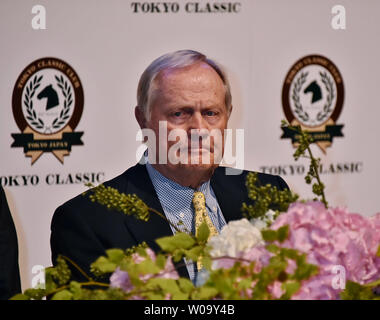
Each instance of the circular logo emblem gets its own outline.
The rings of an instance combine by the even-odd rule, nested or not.
[[[30,127],[34,131],[44,135],[48,135],[56,133],[68,126],[74,131],[82,115],[84,99],[82,86],[79,78],[75,71],[65,62],[56,58],[43,58],[33,62],[24,69],[17,80],[14,88],[12,100],[14,118],[21,131],[24,131],[26,127]]]
[[[283,85],[282,94],[282,102],[283,110],[288,121],[291,125],[300,126],[311,134],[314,142],[325,152],[326,148],[330,146],[334,137],[343,137],[341,130],[344,126],[335,124],[342,110],[344,98],[344,87],[342,77],[338,69],[332,61],[327,58],[320,55],[309,55],[300,59],[292,66],[287,74]],[[297,135],[284,129],[283,139],[290,138],[295,147],[297,140]]]
[[[82,84],[75,70],[67,63],[57,58],[48,57],[37,60],[29,64],[20,74],[15,84],[12,99],[12,109],[15,120],[22,134],[11,134],[16,139],[11,147],[24,147],[25,154],[32,157],[32,164],[44,152],[52,152],[63,164],[63,156],[69,154],[72,145],[81,145],[80,137],[83,133],[73,132],[80,120],[83,111],[84,99]]]
[[[335,122],[339,116],[342,109],[344,97],[344,87],[342,77],[338,69],[331,60],[319,55],[309,55],[298,60],[290,69],[285,79],[282,92],[282,104],[286,118],[291,124],[295,119],[298,124],[300,124],[307,128],[313,128],[320,127],[330,119]]]

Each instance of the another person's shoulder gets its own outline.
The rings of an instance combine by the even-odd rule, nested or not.
[[[0,230],[9,233],[14,230],[14,225],[13,221],[6,196],[5,191],[1,185],[0,188]]]
[[[7,203],[7,201],[6,197],[5,192],[2,186],[0,184],[0,204],[3,205]]]

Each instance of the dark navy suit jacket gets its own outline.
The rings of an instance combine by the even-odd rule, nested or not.
[[[80,195],[59,206],[53,216],[51,227],[51,241],[52,259],[54,265],[58,254],[65,255],[74,261],[87,272],[89,272],[89,265],[100,256],[105,254],[105,250],[112,248],[126,249],[145,241],[154,250],[158,252],[159,248],[155,241],[156,238],[172,235],[171,229],[168,223],[157,215],[152,213],[148,222],[138,220],[134,217],[119,212],[108,210],[103,206],[90,201],[87,196]],[[248,171],[244,171],[239,175],[226,175],[224,167],[217,167],[211,179],[211,184],[226,222],[242,218],[241,207],[243,202],[250,203],[247,193],[245,182]],[[113,187],[126,194],[135,194],[139,197],[150,207],[164,213],[162,207],[146,169],[145,165],[137,164],[127,170],[122,174],[103,184]],[[268,183],[281,189],[288,188],[282,177],[259,173],[258,176],[260,183],[264,185]],[[181,276],[188,277],[187,268],[177,262],[177,270]],[[79,280],[83,280],[80,274],[73,271],[73,277]]]

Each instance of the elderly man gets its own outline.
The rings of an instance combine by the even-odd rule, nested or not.
[[[203,132],[219,131],[223,133],[232,110],[230,87],[226,76],[218,65],[201,53],[189,50],[183,50],[164,55],[153,61],[143,73],[139,82],[135,115],[141,129],[149,129],[159,138],[162,123],[166,131],[164,137],[149,146],[148,151],[155,146],[160,151],[145,156],[146,163],[133,166],[117,177],[104,184],[113,187],[126,194],[136,194],[150,207],[164,213],[168,220],[175,225],[181,220],[188,231],[196,233],[196,225],[202,221],[198,213],[203,210],[206,214],[203,218],[208,224],[213,233],[219,232],[228,221],[242,218],[241,209],[242,202],[249,202],[245,185],[246,171],[231,176],[224,168],[218,166],[221,152],[223,155],[224,136],[219,144],[215,138],[204,144],[202,137]],[[160,250],[154,240],[160,237],[172,235],[175,231],[169,223],[153,214],[148,222],[143,222],[120,212],[110,211],[98,204],[90,202],[87,197],[80,195],[57,208],[52,221],[51,245],[53,264],[58,254],[66,255],[87,271],[92,262],[110,248],[128,248],[144,241],[154,250]],[[287,188],[286,183],[279,177],[259,173],[259,179],[262,184],[270,184],[282,189]],[[179,264],[177,269],[180,275],[194,280],[198,271],[195,264],[187,261],[186,266]],[[189,143],[183,144],[170,155],[180,135],[175,139],[168,138],[173,130],[184,133]],[[202,141],[197,145],[192,143],[194,132],[199,134],[195,139]],[[159,156],[164,154],[166,161],[162,161]],[[80,278],[79,273],[73,276]]]

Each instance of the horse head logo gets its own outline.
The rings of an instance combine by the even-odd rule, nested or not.
[[[47,98],[46,108],[45,109],[46,111],[59,105],[59,100],[57,92],[53,89],[52,84],[49,84],[51,85],[47,85],[38,95],[37,97],[40,101],[43,98]]]
[[[312,94],[312,103],[316,102],[322,99],[322,94],[320,86],[319,86],[315,80],[314,81],[310,83],[304,91],[305,94],[311,92]]]

